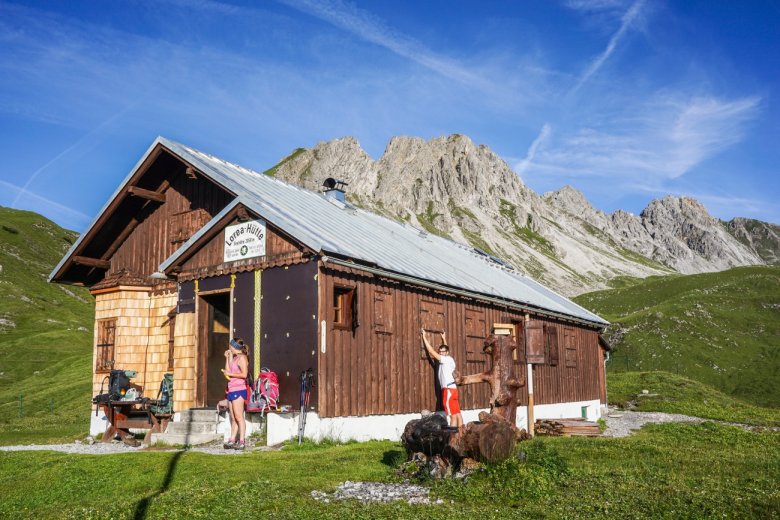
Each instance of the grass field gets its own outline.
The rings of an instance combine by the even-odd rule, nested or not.
[[[0,452],[0,518],[220,518],[231,517],[306,518],[691,518],[780,518],[780,434],[772,431],[754,432],[714,423],[653,425],[626,439],[544,438],[519,445],[518,456],[475,475],[468,481],[425,482],[442,505],[412,506],[402,503],[362,505],[356,502],[314,502],[311,490],[331,491],[343,481],[398,481],[393,470],[405,455],[399,444],[391,442],[289,446],[280,451],[248,453],[234,458],[191,452],[142,451],[118,455],[69,455],[52,452]],[[754,403],[771,402],[761,396],[777,394],[778,269],[748,268],[698,277],[663,277],[644,281],[622,280],[614,291],[584,295],[580,301],[618,324],[624,335],[611,360],[607,384],[610,402],[635,405],[639,410],[683,413],[720,421],[780,427],[780,411],[735,399],[737,394]],[[37,214],[0,209],[0,445],[65,442],[86,436],[88,425],[93,308],[91,297],[85,290],[46,284],[46,275],[75,237]],[[667,371],[622,372],[621,355],[643,368],[663,368]],[[19,395],[24,409],[19,418]],[[730,379],[746,378],[743,385]],[[702,381],[721,387],[720,392]]]
[[[32,212],[0,208],[0,443],[7,444],[19,439],[72,439],[83,432],[89,408],[93,309],[93,299],[86,289],[50,284],[46,281],[52,268],[75,240],[77,235]]]
[[[94,456],[36,452],[0,453],[0,518],[223,518],[235,516],[281,518],[542,518],[714,518],[776,518],[780,512],[780,436],[776,433],[754,433],[706,422],[700,425],[658,425],[625,439],[553,438],[539,439],[519,445],[525,459],[513,458],[465,481],[428,482],[434,496],[445,500],[441,505],[424,506],[401,503],[364,505],[354,501],[323,503],[309,497],[312,490],[332,491],[343,481],[398,481],[392,472],[404,453],[397,443],[379,442],[318,447],[313,445],[293,446],[278,452],[248,453],[236,458],[181,451]]]
[[[644,280],[620,280],[615,289],[582,295],[574,299],[581,305],[599,314],[613,324],[607,331],[615,346],[607,371],[667,371],[700,381],[738,398],[763,406],[780,406],[780,285],[780,266],[767,267],[741,267],[722,272],[685,276],[652,277]]]

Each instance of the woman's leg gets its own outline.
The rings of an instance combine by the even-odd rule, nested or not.
[[[233,401],[236,416],[239,430],[240,438],[240,442],[245,442],[246,425],[244,413],[245,407],[244,403],[244,399],[239,397],[239,398]]]
[[[231,431],[230,442],[236,442],[238,438],[239,426],[237,416],[235,410],[235,404],[237,400],[228,401],[230,413],[231,423]]]

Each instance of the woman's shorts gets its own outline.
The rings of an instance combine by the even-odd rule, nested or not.
[[[457,388],[443,388],[442,391],[442,400],[445,411],[448,416],[455,415],[461,413],[459,405],[459,401],[458,392]]]
[[[248,399],[248,393],[246,389],[244,389],[239,391],[229,392],[227,394],[227,400],[229,401],[233,401],[239,398],[246,400]]]

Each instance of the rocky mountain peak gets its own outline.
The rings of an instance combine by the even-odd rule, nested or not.
[[[651,202],[639,216],[620,211],[608,215],[594,208],[580,191],[571,186],[540,196],[527,187],[505,161],[484,145],[477,145],[467,136],[455,134],[426,140],[410,136],[392,137],[379,160],[373,161],[352,136],[317,144],[313,149],[298,149],[267,172],[289,182],[318,191],[324,178],[334,177],[348,182],[347,198],[355,204],[488,252],[509,261],[518,269],[568,295],[605,287],[608,280],[616,276],[640,277],[677,271],[689,273],[726,269],[732,266],[765,263],[753,250],[749,240],[739,241],[694,198],[670,196]]]

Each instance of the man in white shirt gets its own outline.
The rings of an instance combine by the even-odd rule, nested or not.
[[[458,428],[464,425],[459,405],[458,390],[454,378],[453,373],[456,369],[455,361],[449,354],[449,347],[446,341],[446,337],[444,333],[440,333],[441,339],[441,343],[437,351],[431,345],[428,339],[426,330],[422,328],[422,336],[423,342],[427,351],[432,358],[438,362],[438,379],[442,392],[442,400],[445,411],[449,419],[450,426]]]

